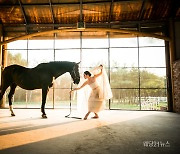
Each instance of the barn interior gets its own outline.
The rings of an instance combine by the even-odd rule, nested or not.
[[[50,90],[46,105],[47,119],[42,119],[40,114],[41,96],[41,91],[29,92],[25,92],[18,89],[13,99],[14,103],[14,109],[16,116],[11,117],[9,110],[8,97],[8,92],[3,97],[0,103],[0,153],[67,153],[74,154],[95,153],[99,154],[130,153],[179,153],[179,140],[180,128],[179,124],[180,102],[180,43],[180,0],[174,0],[67,0],[0,0],[0,72],[2,81],[2,73],[5,67],[18,62],[17,59],[13,59],[13,54],[17,52],[25,55],[26,59],[20,63],[25,66],[30,67],[42,62],[55,61],[67,59],[77,62],[81,61],[80,67],[81,71],[92,68],[99,63],[104,63],[109,79],[113,94],[113,98],[106,101],[106,109],[100,113],[100,118],[87,120],[64,117],[72,110],[72,116],[76,109],[76,96],[69,99],[69,92],[71,89],[71,80],[69,75],[60,78]],[[159,77],[151,74],[156,71],[157,72],[163,71],[163,76]],[[65,87],[58,87],[58,84],[67,80],[69,85],[62,85]],[[46,51],[53,53],[41,61],[41,56],[46,55]],[[64,53],[65,57],[61,56],[57,57],[60,52]],[[88,61],[99,61],[93,65]],[[143,74],[147,72],[151,70],[148,77]],[[162,63],[154,65],[154,63],[162,61]],[[31,45],[36,41],[36,47]],[[129,73],[135,71],[135,76]],[[20,47],[15,46],[19,41]],[[161,55],[158,55],[158,50],[160,50]],[[71,54],[78,51],[77,55]],[[36,58],[36,62],[30,60]],[[103,55],[98,56],[98,52]],[[32,104],[37,101],[37,105]]]

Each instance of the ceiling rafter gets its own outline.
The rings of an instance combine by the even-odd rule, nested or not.
[[[28,24],[27,21],[26,15],[24,9],[22,5],[21,0],[18,0],[21,11],[25,22],[26,28],[26,34],[28,34],[27,25]]]
[[[138,17],[140,21],[142,20],[145,8],[146,2],[148,0],[143,0],[141,8],[139,15],[139,17]]]
[[[149,20],[147,21],[128,21],[112,22],[110,24],[112,25],[127,26],[136,25],[140,23],[141,24],[146,24],[146,25],[148,24],[159,25],[163,24],[163,26],[166,22],[166,20]],[[56,24],[47,23],[35,24],[28,23],[27,27],[32,27],[36,26],[37,27],[52,27],[54,25],[56,27],[60,26],[61,27],[76,27],[76,23],[72,24],[60,24],[54,23]],[[6,28],[9,27],[24,27],[24,24],[4,24],[4,25]],[[94,26],[92,25],[99,26],[97,25],[102,26],[103,26],[103,25],[107,27],[107,25],[109,25],[109,23],[86,23],[89,27],[90,25]]]
[[[83,2],[82,1],[84,0],[80,0],[80,22],[83,22]]]
[[[49,3],[51,15],[53,24],[54,25],[55,23],[54,13],[52,8],[52,4],[51,0],[49,0]],[[53,27],[54,30],[54,26]]]
[[[109,24],[109,29],[111,25],[110,24],[112,20],[113,8],[114,0],[112,0],[110,5],[109,16],[108,22]]]
[[[15,37],[22,34],[17,32],[28,33],[40,32],[48,30],[68,28],[77,28],[81,27],[86,28],[105,28],[128,29],[138,29],[144,31],[150,31],[154,30],[154,33],[163,32],[169,20],[170,19],[180,20],[179,9],[179,0],[159,0],[158,2],[154,0],[153,1],[145,0],[87,0],[89,1],[81,0],[73,0],[68,3],[70,1],[63,1],[65,3],[61,3],[62,1],[57,1],[49,0],[45,2],[43,1],[38,1],[34,2],[30,1],[27,3],[22,0],[18,0],[14,5],[11,1],[7,2],[4,1],[0,2],[0,20],[2,25],[5,32],[5,36]]]
[[[98,4],[109,3],[112,1],[106,0],[102,1],[91,1],[83,2],[83,4]],[[33,3],[34,4],[27,3],[29,4],[22,4],[22,6],[49,6],[49,3],[35,3],[37,4]],[[67,5],[75,5],[75,4],[79,5],[79,2],[71,2],[67,3],[52,3],[52,6]],[[126,3],[133,2],[143,1],[141,0],[114,0],[114,2],[123,3],[128,2]],[[17,4],[1,4],[0,6],[1,8],[5,7],[20,6]]]
[[[169,37],[155,34],[151,33],[144,32],[140,32],[133,30],[119,29],[103,28],[95,29],[97,28],[76,29],[78,28],[69,28],[67,29],[63,29],[51,30],[42,32],[38,32],[26,35],[21,36],[14,38],[9,39],[3,42],[0,42],[0,45],[3,45],[14,41],[26,39],[31,38],[37,36],[48,34],[64,32],[92,32],[96,31],[96,32],[98,31],[103,32],[101,31],[111,32],[120,33],[131,34],[137,36],[143,36],[152,37],[165,40],[167,41],[171,41],[171,39]]]

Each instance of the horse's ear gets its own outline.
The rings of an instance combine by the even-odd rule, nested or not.
[[[82,62],[81,61],[76,64],[78,65]]]

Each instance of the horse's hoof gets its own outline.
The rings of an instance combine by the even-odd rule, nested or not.
[[[47,117],[47,116],[43,114],[42,117],[44,119],[48,118]]]
[[[11,113],[11,116],[15,116],[15,114],[13,113]]]

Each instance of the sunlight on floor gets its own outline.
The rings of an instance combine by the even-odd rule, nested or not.
[[[47,110],[48,119],[41,119],[39,110],[25,109],[18,109],[14,110],[16,114],[15,118],[9,116],[9,111],[5,109],[1,110],[0,111],[0,150],[4,149],[18,146],[41,141],[71,134],[92,129],[126,121],[135,119],[154,114],[157,114],[161,112],[143,111],[104,111],[100,113],[100,119],[93,119],[89,118],[88,120],[82,120],[70,118],[63,117],[70,111],[66,110],[52,110],[54,109]]]

